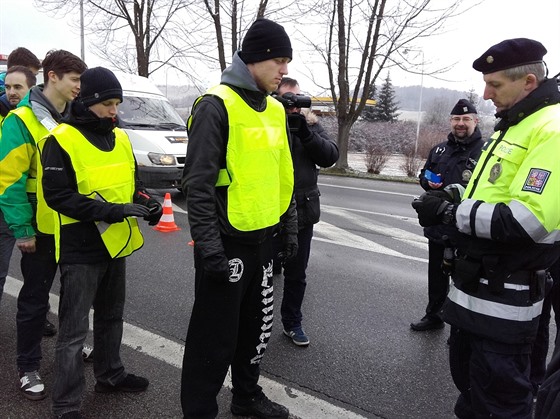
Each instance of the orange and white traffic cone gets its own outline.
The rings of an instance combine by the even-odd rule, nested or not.
[[[153,229],[163,232],[169,232],[181,230],[175,223],[174,218],[170,193],[166,193],[164,198],[163,211],[162,217],[158,223]]]

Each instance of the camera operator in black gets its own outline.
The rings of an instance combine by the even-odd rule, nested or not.
[[[439,144],[432,148],[425,164],[419,175],[420,184],[425,191],[441,189],[451,184],[459,184],[466,186],[479,157],[484,144],[478,125],[477,110],[467,99],[460,99],[452,110],[450,118],[451,130],[446,141]],[[447,294],[449,282],[449,274],[442,269],[445,245],[443,238],[446,235],[451,238],[454,229],[446,225],[438,225],[424,228],[424,234],[428,239],[428,302],[425,315],[421,320],[410,325],[411,329],[417,331],[423,331],[443,328],[444,324],[440,316],[441,310]],[[440,176],[440,182],[431,182],[425,177],[426,169]]]
[[[320,211],[319,191],[317,181],[319,169],[316,167],[330,167],[338,160],[339,152],[337,145],[327,134],[322,126],[318,123],[316,115],[310,112],[305,116],[297,105],[310,107],[311,103],[308,97],[300,96],[300,88],[297,80],[284,76],[279,85],[276,98],[283,103],[286,109],[292,142],[292,154],[295,181],[294,186],[294,192],[296,200],[298,220],[298,251],[296,257],[284,263],[284,285],[281,312],[284,334],[290,338],[297,346],[307,346],[310,342],[302,328],[302,317],[301,308],[306,287],[306,271],[310,254],[310,250],[313,233],[313,225],[319,221]],[[281,268],[279,262],[275,259],[274,268],[275,272],[279,274]],[[275,249],[281,249],[282,245],[280,238],[275,238]]]

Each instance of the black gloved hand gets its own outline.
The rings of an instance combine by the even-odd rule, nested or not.
[[[163,213],[163,208],[161,204],[157,200],[150,198],[146,205],[149,211],[149,215],[144,217],[144,220],[148,221],[148,225],[152,226],[157,224],[161,218]]]
[[[311,139],[312,134],[307,123],[306,117],[300,113],[292,113],[288,115],[288,124],[290,128],[300,139],[304,143]]]
[[[418,215],[419,224],[424,227],[442,224],[443,215],[447,207],[451,205],[449,201],[451,198],[447,192],[439,190],[435,190],[426,192],[414,200],[411,204],[416,211]]]
[[[150,213],[149,209],[145,206],[139,204],[130,203],[126,204],[121,204],[123,207],[123,217],[132,217],[130,216],[143,217],[148,216]]]
[[[294,258],[297,254],[298,250],[298,239],[297,234],[284,234],[282,237],[283,247],[282,251],[277,254],[278,260],[282,263]]]
[[[228,281],[230,274],[229,267],[229,263],[227,258],[224,253],[218,253],[207,257],[203,258],[203,266],[206,273],[206,276],[215,280],[219,280]]]

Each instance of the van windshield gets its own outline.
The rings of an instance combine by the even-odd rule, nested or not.
[[[170,103],[164,100],[146,97],[133,97],[125,96],[123,102],[118,108],[120,122],[123,127],[139,127],[158,130],[186,130],[185,123]]]

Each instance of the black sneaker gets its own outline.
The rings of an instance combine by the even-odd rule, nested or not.
[[[150,382],[145,378],[137,376],[129,373],[126,377],[117,384],[113,386],[97,382],[95,385],[95,391],[99,393],[126,392],[141,392],[146,390]]]
[[[39,371],[33,371],[29,372],[20,372],[19,377],[20,385],[20,389],[24,395],[27,399],[36,401],[44,399],[46,397],[45,388],[42,380],[38,372]]]
[[[232,414],[240,416],[252,416],[261,419],[286,419],[289,415],[289,410],[285,407],[268,399],[262,392],[260,395],[251,400],[249,404],[240,405],[233,402],[232,401],[230,409]]]
[[[46,318],[43,332],[43,336],[44,336],[48,337],[53,336],[57,333],[57,329],[56,326],[47,319]]]

